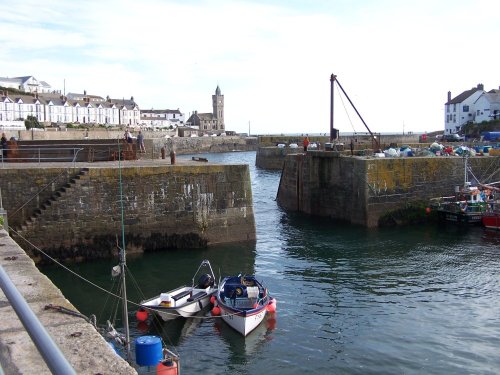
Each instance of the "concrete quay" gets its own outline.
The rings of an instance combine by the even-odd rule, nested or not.
[[[116,354],[92,325],[82,318],[61,313],[51,309],[44,309],[49,304],[58,305],[76,311],[77,310],[51,281],[37,269],[34,263],[18,245],[12,240],[4,229],[0,229],[0,264],[37,317],[77,374],[137,374],[136,370]],[[0,363],[5,374],[9,375],[18,374],[33,374],[42,375],[51,373],[6,297],[0,289],[0,319],[2,323],[0,327]]]

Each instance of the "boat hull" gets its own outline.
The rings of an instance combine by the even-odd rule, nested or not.
[[[222,319],[230,326],[244,336],[246,336],[262,323],[267,311],[265,306],[254,311],[250,311],[240,312],[223,305],[220,305]]]
[[[210,297],[217,291],[217,287],[210,287],[205,289],[189,287],[182,287],[166,292],[173,297],[185,294],[176,300],[174,299],[170,307],[161,305],[161,296],[157,296],[148,300],[141,302],[140,306],[150,312],[156,315],[164,321],[167,321],[181,317],[188,318],[198,313],[210,305]]]
[[[452,222],[457,224],[466,225],[477,225],[481,224],[483,214],[479,212],[459,212],[444,210],[438,210],[438,216],[441,221]]]
[[[227,277],[222,281],[216,294],[217,300],[217,304],[220,309],[221,317],[231,327],[244,336],[246,336],[262,323],[266,314],[268,305],[271,300],[267,293],[267,289],[252,276],[236,276],[232,277]]]
[[[500,213],[496,212],[494,213],[485,213],[482,218],[482,222],[483,226],[487,228],[492,229],[500,230]]]

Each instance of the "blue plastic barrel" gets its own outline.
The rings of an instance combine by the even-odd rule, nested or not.
[[[136,361],[137,365],[142,366],[156,366],[162,359],[162,350],[161,339],[156,336],[140,336],[135,340],[136,352]]]

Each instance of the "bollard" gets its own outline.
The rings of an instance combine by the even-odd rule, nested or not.
[[[165,159],[166,155],[166,152],[165,147],[162,147],[161,150],[161,158],[164,159]]]
[[[173,166],[176,162],[176,155],[175,151],[171,151],[170,154],[171,163]]]

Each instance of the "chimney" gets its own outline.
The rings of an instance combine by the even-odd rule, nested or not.
[[[448,102],[452,101],[451,100],[451,91],[448,91]]]
[[[480,90],[484,90],[484,85],[481,83],[480,82],[477,86],[477,89]]]
[[[84,96],[88,95],[87,94],[86,90],[84,90]]]

